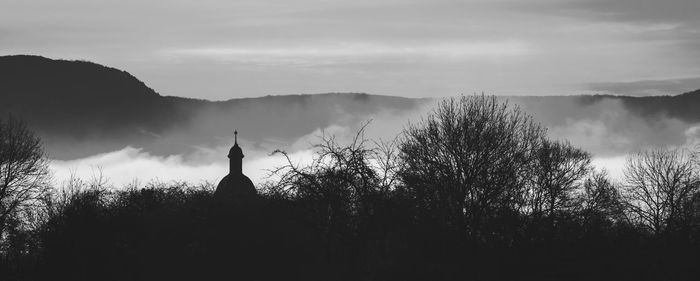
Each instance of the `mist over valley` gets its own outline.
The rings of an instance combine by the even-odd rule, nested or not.
[[[269,154],[276,149],[285,150],[302,162],[311,159],[311,145],[323,134],[335,135],[340,141],[349,141],[360,127],[368,121],[367,138],[389,140],[397,138],[408,124],[417,122],[431,110],[440,98],[408,98],[361,93],[338,93],[282,95],[212,101],[163,95],[125,71],[85,61],[56,60],[35,56],[0,56],[0,114],[22,117],[42,139],[52,162],[56,180],[62,181],[74,174],[81,177],[89,177],[100,171],[116,186],[136,180],[142,181],[159,180],[217,181],[227,170],[226,152],[232,143],[234,129],[240,132],[239,140],[245,151],[244,170],[257,182],[265,181],[269,169],[281,164],[281,158]],[[520,107],[548,129],[551,138],[565,140],[593,154],[595,164],[618,177],[626,154],[648,147],[694,145],[700,137],[700,91],[661,96],[587,95],[561,96],[500,96]],[[470,95],[474,93],[454,93]]]

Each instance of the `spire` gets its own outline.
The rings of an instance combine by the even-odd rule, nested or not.
[[[243,154],[241,149],[237,142],[237,137],[238,133],[236,129],[234,132],[234,144],[229,151],[228,157],[230,160],[230,174],[236,174],[234,175],[242,174],[242,158],[244,158],[244,154]]]
[[[230,158],[243,158],[244,156],[240,147],[237,142],[237,136],[238,134],[237,129],[234,133],[235,142],[233,146],[230,150],[228,156]]]

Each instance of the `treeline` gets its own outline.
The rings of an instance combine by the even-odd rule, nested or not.
[[[212,205],[213,185],[184,183],[136,185],[119,189],[108,188],[99,177],[85,182],[76,179],[59,188],[42,188],[43,173],[26,174],[25,187],[33,185],[32,195],[18,201],[16,195],[4,196],[0,209],[3,213],[0,269],[8,280],[131,280],[240,279],[249,280],[282,279],[305,280],[697,280],[700,268],[700,162],[691,148],[656,148],[629,155],[622,179],[616,181],[591,165],[591,155],[567,142],[548,138],[545,129],[516,107],[487,96],[467,96],[445,100],[419,123],[408,125],[403,134],[391,141],[376,141],[365,138],[363,127],[350,143],[341,143],[332,136],[321,136],[312,162],[300,165],[284,151],[274,152],[287,158],[287,164],[273,169],[271,181],[259,187],[260,198],[239,206]],[[3,145],[0,161],[17,162],[20,157],[4,155],[7,145]],[[14,121],[1,123],[0,128],[10,128]],[[15,170],[0,169],[3,178]],[[41,150],[33,145],[30,150],[41,156]],[[10,208],[8,202],[18,202],[19,208]],[[24,139],[37,140],[29,133]]]

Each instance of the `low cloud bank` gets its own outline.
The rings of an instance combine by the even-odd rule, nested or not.
[[[534,118],[548,128],[548,135],[554,139],[567,140],[598,157],[609,158],[636,152],[650,147],[681,146],[688,142],[686,132],[690,128],[699,125],[694,123],[669,116],[663,112],[651,114],[630,110],[623,100],[614,98],[586,97],[579,98],[571,97],[540,97],[536,98],[514,98],[513,102],[521,106],[525,112],[532,114]]]
[[[96,155],[80,159],[64,161],[54,160],[51,165],[55,179],[59,184],[74,176],[79,178],[88,179],[103,176],[110,184],[120,187],[136,181],[141,182],[182,180],[194,182],[207,181],[214,181],[226,174],[227,168],[224,162],[216,162],[205,165],[199,165],[186,162],[182,155],[174,155],[165,157],[155,156],[138,148],[126,147],[120,150]]]
[[[59,185],[74,177],[85,179],[90,179],[101,176],[111,185],[117,188],[123,187],[135,182],[144,183],[155,181],[160,182],[185,181],[194,183],[207,182],[217,184],[229,171],[229,163],[225,157],[225,153],[221,155],[221,161],[205,164],[189,161],[182,155],[156,156],[137,148],[127,147],[120,150],[80,159],[64,161],[55,160],[50,164],[54,174],[54,182]],[[271,179],[269,169],[285,164],[285,159],[278,155],[261,155],[257,153],[251,153],[253,157],[245,157],[243,172],[251,178],[255,183],[259,184]],[[311,151],[307,150],[293,152],[290,156],[300,163],[309,162],[312,156]]]
[[[74,160],[54,160],[51,165],[54,175],[55,183],[60,184],[73,176],[88,179],[101,174],[115,187],[120,187],[136,181],[142,183],[152,181],[180,181],[199,182],[206,181],[216,183],[229,172],[229,163],[226,157],[234,139],[219,140],[216,146],[202,144],[193,146],[181,153],[162,156],[150,152],[146,149],[129,146],[121,149]],[[243,171],[254,183],[259,184],[276,178],[270,176],[270,170],[285,164],[286,160],[280,155],[270,155],[274,150],[279,149],[288,152],[294,164],[310,163],[313,156],[312,145],[318,143],[322,135],[334,136],[339,143],[349,143],[363,125],[369,123],[366,129],[366,138],[374,140],[391,140],[400,134],[407,122],[416,122],[432,107],[427,105],[413,111],[383,110],[377,113],[363,116],[348,115],[332,125],[318,128],[292,141],[273,139],[253,140],[239,137],[239,142],[245,155],[243,166]],[[165,137],[173,139],[178,137],[171,135]]]
[[[542,100],[532,99],[513,99],[513,103],[519,104],[526,112],[530,113],[547,128],[550,138],[568,140],[574,145],[592,153],[594,167],[606,169],[613,178],[622,179],[626,155],[646,148],[663,146],[672,147],[689,147],[700,151],[700,125],[661,115],[655,116],[641,116],[627,109],[620,100],[604,99],[586,103],[570,99],[547,98]],[[137,181],[142,183],[154,180],[162,181],[217,182],[228,173],[227,151],[233,143],[232,136],[224,138],[219,137],[209,142],[199,142],[192,137],[193,131],[182,130],[162,137],[161,143],[182,143],[187,149],[173,153],[156,153],[148,147],[140,148],[129,146],[107,152],[73,160],[52,161],[55,181],[59,184],[72,176],[88,179],[100,173],[112,184],[117,187]],[[333,135],[341,144],[350,142],[360,128],[371,120],[366,129],[366,137],[373,140],[390,140],[399,135],[408,124],[418,122],[434,107],[434,102],[427,102],[422,106],[409,110],[380,110],[372,114],[361,115],[344,112],[329,125],[313,126],[294,132],[294,137],[240,138],[239,142],[244,150],[244,171],[257,185],[269,180],[269,170],[284,164],[286,160],[280,155],[269,155],[276,149],[286,150],[296,164],[309,163],[313,156],[312,144],[318,143],[320,135]],[[207,120],[201,120],[200,133],[215,131],[216,128],[204,128]],[[221,117],[220,124],[226,124],[225,119]],[[214,122],[208,126],[221,127]]]
[[[152,181],[168,182],[173,181],[186,181],[194,183],[209,182],[216,184],[229,170],[228,164],[222,155],[223,161],[219,161],[208,164],[203,164],[186,161],[182,155],[174,155],[165,157],[155,156],[136,148],[128,147],[120,150],[80,159],[65,161],[52,161],[51,168],[54,173],[54,182],[59,185],[74,176],[79,178],[88,179],[101,175],[113,186],[119,188],[135,182],[144,183]],[[246,157],[244,164],[244,172],[257,185],[276,178],[270,176],[270,169],[286,164],[285,159],[279,155],[256,155],[255,158]],[[626,161],[626,155],[608,157],[594,157],[593,164],[597,169],[605,169],[613,179],[622,179],[624,166]],[[310,150],[302,150],[291,153],[290,157],[295,164],[301,164],[310,163],[314,152]]]

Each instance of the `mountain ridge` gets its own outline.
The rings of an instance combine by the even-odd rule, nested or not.
[[[356,123],[381,113],[387,116],[399,116],[418,111],[433,102],[434,98],[416,98],[360,93],[342,93],[275,95],[259,97],[235,98],[221,101],[162,95],[126,71],[85,61],[55,60],[39,56],[17,55],[0,57],[0,116],[14,115],[22,117],[46,141],[55,158],[68,159],[130,146],[145,147],[156,154],[164,155],[203,144],[211,146],[219,145],[236,129],[245,132],[248,139],[277,139],[292,141],[316,130],[340,123]],[[643,118],[652,119],[662,116],[676,118],[685,122],[700,122],[700,89],[673,96],[653,96],[639,97],[620,95],[503,96],[527,110],[531,114],[542,117],[546,126],[556,125],[568,118],[583,118],[587,112],[577,113],[573,111],[606,101],[617,101],[627,110]],[[173,134],[180,136],[176,142],[164,136]]]
[[[23,118],[47,143],[54,156],[60,159],[87,155],[121,148],[128,145],[148,147],[158,155],[189,147],[156,141],[157,145],[149,145],[154,139],[185,127],[189,129],[198,143],[211,134],[214,139],[226,137],[236,128],[247,132],[246,137],[255,139],[278,138],[284,136],[299,137],[319,127],[325,127],[350,115],[369,115],[386,109],[399,110],[412,110],[423,101],[408,98],[359,94],[293,95],[230,99],[225,101],[217,101],[161,95],[127,72],[90,62],[80,61],[54,60],[38,56],[0,56],[0,116],[14,115]],[[91,148],[91,142],[110,144],[105,147]],[[225,131],[205,128],[215,123]],[[50,146],[58,142],[66,143],[59,149]],[[85,143],[82,147],[68,145],[74,143]]]

